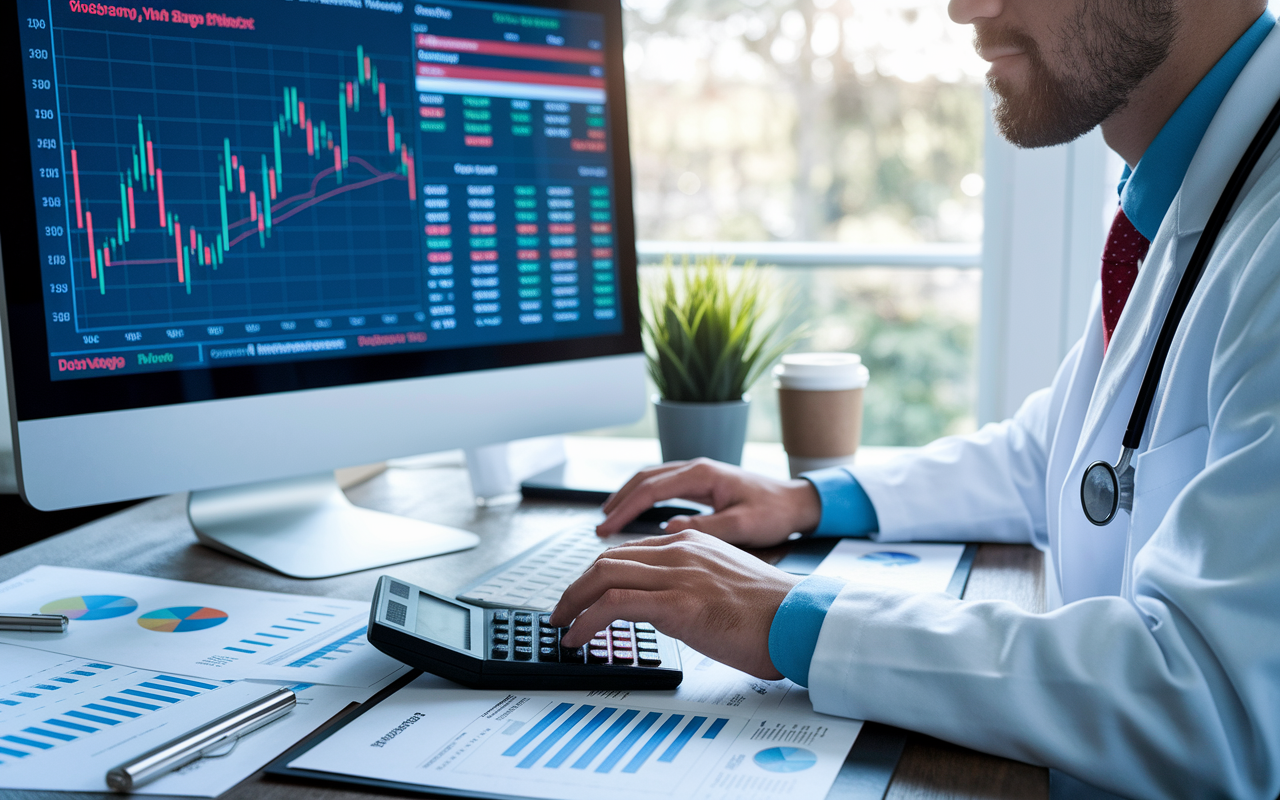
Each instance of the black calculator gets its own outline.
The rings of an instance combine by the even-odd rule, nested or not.
[[[475,607],[386,575],[379,579],[372,606],[367,638],[376,648],[406,664],[473,688],[572,689],[667,689],[677,687],[683,678],[676,641],[656,631],[651,624],[614,621],[582,648],[561,647],[560,636],[569,629],[550,625],[550,614],[516,609],[499,609]]]

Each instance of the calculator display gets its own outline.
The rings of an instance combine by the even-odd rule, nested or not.
[[[419,635],[460,650],[470,649],[470,611],[466,608],[440,599],[424,593],[419,593],[415,632]]]

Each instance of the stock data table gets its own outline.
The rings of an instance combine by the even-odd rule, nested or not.
[[[426,5],[211,2],[205,12],[19,0],[24,43],[32,55],[24,63],[51,368],[54,379],[407,350],[436,350],[616,334],[623,329],[618,306],[618,215],[603,16],[585,12],[465,2]]]

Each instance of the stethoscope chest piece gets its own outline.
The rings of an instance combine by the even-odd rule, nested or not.
[[[1085,470],[1081,485],[1081,501],[1086,518],[1094,525],[1105,526],[1113,520],[1118,510],[1132,511],[1134,470],[1131,464],[1132,450],[1125,448],[1115,467],[1104,461],[1096,461]]]

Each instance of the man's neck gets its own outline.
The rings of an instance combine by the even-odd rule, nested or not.
[[[1213,67],[1265,10],[1267,0],[1252,0],[1252,2],[1185,3],[1178,34],[1166,61],[1136,88],[1127,104],[1101,124],[1103,135],[1108,145],[1132,167],[1136,166],[1147,148],[1182,102]]]

